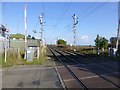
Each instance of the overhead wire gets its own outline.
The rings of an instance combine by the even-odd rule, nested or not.
[[[83,16],[80,20],[79,18],[79,22],[82,22],[83,21],[91,15],[94,13],[92,12],[94,12],[108,3],[109,2],[103,2],[97,6],[85,14],[84,17]],[[79,16],[80,16],[80,15],[79,14]]]
[[[56,26],[58,22],[60,17],[61,17],[61,15],[57,17],[56,24]],[[62,9],[63,11],[66,6],[67,2],[65,2]]]
[[[70,4],[70,2],[66,2],[66,7],[63,8],[63,12],[60,18],[57,20],[56,25],[57,28],[56,29],[58,30],[58,23],[60,25],[63,19],[63,18],[67,12],[69,8]],[[61,30],[62,29],[59,30],[60,32]]]
[[[87,7],[89,8],[86,8],[83,12],[86,10],[90,9],[91,7]],[[65,30],[61,32],[63,32],[62,36],[63,35]],[[62,21],[63,16],[61,19]],[[93,8],[94,5],[92,5]],[[68,8],[67,9],[68,11]],[[67,12],[67,11],[66,10],[66,12]],[[64,17],[64,14],[63,15]],[[72,25],[73,25],[73,24],[72,23]]]
[[[79,21],[80,23],[82,19],[82,21],[87,18],[94,12],[101,7],[107,4],[109,2],[104,2],[102,3],[89,11],[87,14],[85,14],[84,18],[80,19]],[[64,35],[62,33],[62,37],[65,35],[66,37],[67,34],[68,33],[64,34]],[[108,1],[110,0],[106,0]],[[89,7],[88,6],[88,8],[89,8]],[[63,31],[63,33],[64,33],[64,32]]]

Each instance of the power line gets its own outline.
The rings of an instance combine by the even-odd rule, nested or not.
[[[69,1],[65,9],[64,10],[64,11],[61,17],[59,22],[57,23],[60,24],[63,19],[63,18],[68,10],[69,6],[70,6],[70,2]]]
[[[92,4],[87,7],[87,8],[82,11],[83,12],[78,13],[79,16],[77,17],[82,16],[82,13],[84,15],[85,14],[95,6],[95,4],[93,2]]]
[[[83,11],[84,12],[89,9],[91,8],[91,6],[90,6]],[[64,31],[66,30],[66,28],[63,32],[66,37],[67,32],[66,35]],[[93,5],[92,3],[92,7],[95,5]],[[70,25],[72,25],[71,23]],[[68,26],[68,25],[67,24],[67,26]],[[63,35],[63,34],[62,33],[62,35]]]
[[[104,2],[94,8],[90,11],[84,15],[84,19],[83,17],[78,21],[81,22],[87,18],[92,14],[94,13],[92,12],[94,12],[100,8],[108,3],[109,2]],[[107,1],[108,1],[109,0],[107,0]],[[80,16],[80,15],[79,14],[79,16]]]
[[[67,25],[62,29],[63,31],[59,34],[60,36],[58,37],[66,35],[67,34],[66,31],[70,31],[68,30],[72,27],[71,26],[69,26],[73,24],[69,24]],[[67,28],[67,29],[66,30],[66,28]]]
[[[67,30],[66,34],[65,34],[60,37],[64,37],[67,36],[71,33],[73,32],[71,31],[72,32],[68,31]]]
[[[67,6],[63,8],[63,12],[61,16],[58,20],[56,24],[57,28],[55,29],[58,29],[58,23],[60,25],[63,19],[63,18],[65,15],[70,5],[70,2],[67,2],[66,5]],[[65,8],[65,9],[64,10],[64,8]],[[59,29],[59,31],[60,31],[60,30]]]
[[[44,0],[43,0],[42,5],[43,12],[45,15],[45,10],[46,12],[45,7]]]
[[[103,3],[98,6],[92,9],[92,10],[90,10],[90,12],[86,13],[84,17],[86,18],[87,16],[89,16],[88,14],[92,14],[94,11],[103,5],[106,4],[106,2]],[[94,5],[92,4],[92,7],[90,6],[84,10],[84,13],[85,11],[87,12],[87,11],[89,11],[88,9],[90,9],[90,7],[92,8]],[[83,17],[82,20],[80,20],[80,22],[85,19]],[[81,13],[82,14],[82,13]],[[85,16],[86,16],[86,17]],[[59,31],[60,31],[60,30]],[[64,33],[64,32],[63,32]]]
[[[66,6],[67,2],[65,2],[62,9],[64,13],[64,9]],[[59,20],[59,15],[56,21],[56,26]],[[61,16],[60,15],[60,17],[61,17]]]

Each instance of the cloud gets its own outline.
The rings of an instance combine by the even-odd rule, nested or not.
[[[89,43],[89,36],[88,35],[84,35],[80,37],[79,40],[80,42],[85,43]]]

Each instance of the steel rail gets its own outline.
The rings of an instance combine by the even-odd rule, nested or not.
[[[111,81],[112,81],[103,76],[103,75],[101,75],[93,71],[90,70],[88,70],[94,73],[103,79],[106,80],[108,82],[114,85],[114,86],[116,86],[117,88],[120,88],[120,86]],[[76,61],[75,59],[71,58],[69,56],[66,56],[63,54],[61,52],[67,53],[68,55],[69,53],[60,50],[59,51],[55,49],[54,50],[60,54],[65,57],[68,58],[70,60],[74,61],[74,62],[77,62],[77,63],[82,64],[80,62]],[[52,48],[53,49],[53,48]],[[61,52],[60,52],[61,51]]]
[[[81,89],[85,90],[89,90],[88,89],[83,83],[74,73],[62,60],[57,56],[56,55],[53,51],[54,50],[49,47],[50,51],[52,52],[56,59],[57,58],[64,66],[70,73],[74,78],[81,87]]]

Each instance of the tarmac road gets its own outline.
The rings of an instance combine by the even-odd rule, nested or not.
[[[2,76],[2,88],[60,88],[62,87],[59,81],[59,79],[55,70],[54,67],[42,67],[39,65],[24,65],[22,66],[14,66],[11,68],[7,70],[3,71]]]

